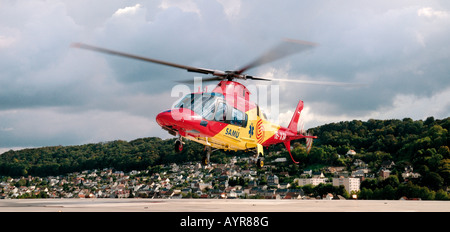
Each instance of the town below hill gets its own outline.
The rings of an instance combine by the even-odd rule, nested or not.
[[[249,158],[253,154],[244,152],[229,152],[217,151],[211,156],[212,164],[205,167],[200,165],[202,147],[195,143],[187,141],[181,153],[175,153],[173,147],[174,139],[144,138],[131,141],[115,141],[75,146],[61,146],[9,151],[0,155],[0,198],[47,198],[98,197],[187,198],[253,198],[306,199],[310,198],[335,199],[404,199],[449,200],[450,162],[450,118],[439,120],[430,117],[425,120],[414,121],[408,118],[401,120],[369,120],[365,122],[356,120],[322,125],[308,131],[318,136],[310,153],[306,152],[304,141],[293,141],[291,145],[294,158],[300,162],[300,166],[292,163],[283,145],[270,146],[265,158],[265,168],[257,169]]]

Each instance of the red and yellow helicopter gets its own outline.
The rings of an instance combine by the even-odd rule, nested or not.
[[[290,155],[293,162],[298,163],[292,156],[290,144],[292,140],[306,139],[307,151],[311,150],[312,140],[317,137],[298,130],[299,118],[304,105],[303,101],[299,101],[288,127],[283,127],[269,121],[258,105],[250,100],[250,91],[242,84],[233,80],[238,79],[242,80],[283,81],[318,84],[324,83],[318,82],[287,79],[271,79],[251,76],[243,73],[257,66],[262,65],[298,52],[304,51],[317,45],[313,42],[285,39],[277,46],[262,55],[257,59],[240,69],[233,71],[222,71],[188,66],[129,54],[79,43],[72,44],[73,47],[81,48],[164,65],[187,70],[189,72],[213,75],[213,77],[203,79],[203,81],[220,81],[211,92],[201,91],[188,94],[176,103],[172,109],[159,113],[156,117],[156,121],[162,128],[178,138],[175,143],[175,151],[180,152],[183,148],[183,139],[189,139],[205,146],[202,164],[207,165],[213,149],[218,149],[235,151],[242,150],[254,152],[254,157],[257,167],[264,167],[264,147],[275,144],[283,143]],[[324,84],[340,85],[344,83],[329,82]]]

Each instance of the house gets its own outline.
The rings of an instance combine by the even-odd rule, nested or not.
[[[339,173],[344,171],[346,167],[344,166],[331,166],[326,168],[326,172],[336,175]]]
[[[306,177],[311,176],[312,176],[312,170],[304,170],[302,174],[300,175],[303,176],[308,176]]]
[[[285,157],[281,158],[278,158],[271,162],[276,163],[280,163],[287,162],[287,158],[283,158]]]
[[[325,178],[324,174],[322,173],[324,172],[314,172],[312,177],[315,178]]]
[[[235,190],[235,193],[237,198],[244,197],[245,197],[245,193],[246,194],[243,190]]]
[[[212,189],[213,187],[211,182],[207,182],[209,183],[200,183],[198,184],[198,188],[202,191],[204,191],[206,189]]]
[[[289,177],[289,173],[287,172],[280,172],[280,175],[287,177]]]
[[[162,179],[161,179],[160,183],[162,184],[160,185],[164,185],[163,186],[170,183],[170,179],[168,178],[164,178]]]
[[[156,181],[161,181],[161,178],[159,174],[154,174],[152,177],[153,181],[158,182]]]
[[[181,190],[181,193],[186,194],[188,194],[192,192],[192,189],[190,188],[185,188]]]
[[[407,166],[406,168],[405,166],[405,170],[402,174],[402,176],[405,180],[411,178],[419,178],[421,175],[418,173],[414,173],[413,171],[413,167],[411,166]]]
[[[257,195],[262,196],[266,199],[274,199],[275,197],[275,189],[260,189],[257,193]]]
[[[297,192],[287,192],[283,199],[302,199],[303,195]]]
[[[278,176],[274,175],[269,175],[267,178],[267,184],[270,186],[278,186],[279,184],[279,180]]]
[[[338,178],[339,177],[346,177],[346,178],[350,176],[348,171],[340,171],[342,172],[338,172],[334,174],[334,177]]]
[[[348,155],[356,155],[356,152],[354,150],[350,150],[345,154]]]
[[[388,178],[390,175],[391,171],[387,169],[383,168],[381,168],[379,172],[379,176],[383,178],[384,179]]]
[[[229,184],[228,180],[224,180],[226,181],[221,181],[219,184],[219,189],[224,190],[229,186]]]
[[[279,183],[279,188],[282,189],[287,189],[291,186],[290,183],[281,183],[280,185]]]
[[[360,159],[355,159],[353,163],[354,166],[359,167],[366,167],[366,163]]]
[[[162,198],[169,199],[174,195],[174,191],[172,190],[164,189],[160,191],[160,195]]]
[[[252,187],[251,189],[250,187],[249,194],[254,195],[256,195],[261,188],[259,187]]]
[[[277,189],[275,192],[276,196],[280,198],[278,199],[284,199],[287,194],[289,191],[289,189]]]
[[[354,171],[353,170],[351,176],[353,177],[357,177],[361,178],[362,177],[367,177],[365,176],[369,173],[369,169],[365,168],[362,168],[358,169]]]
[[[172,199],[181,199],[182,198],[182,194],[180,193],[175,193],[169,198]]]
[[[228,189],[226,190],[227,196],[227,198],[232,199],[234,199],[238,197],[235,189],[233,187],[232,189]]]
[[[389,169],[393,167],[394,165],[395,167],[395,163],[394,162],[389,160],[390,161],[383,161],[381,164],[381,168]]]
[[[221,190],[217,189],[212,189],[210,190],[209,191],[210,197],[213,198],[224,198],[226,197],[226,193]]]
[[[258,184],[257,180],[253,179],[255,180],[250,180],[248,183],[248,187],[257,187],[258,185]]]

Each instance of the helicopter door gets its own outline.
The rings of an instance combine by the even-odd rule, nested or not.
[[[226,128],[222,132],[224,136],[230,139],[234,142],[240,142],[242,134],[245,129],[247,125],[247,119],[248,121],[247,115],[243,112],[229,105],[224,101],[218,100],[216,105],[216,109],[214,117],[214,121],[227,124]]]
[[[255,148],[257,145],[256,140],[256,136],[257,130],[256,132],[257,114],[257,108],[250,110],[245,113],[246,115],[247,121],[245,127],[243,130],[241,138],[242,141],[245,142],[245,147],[246,149]]]

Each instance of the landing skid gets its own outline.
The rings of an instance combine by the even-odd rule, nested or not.
[[[181,152],[183,148],[183,143],[181,135],[175,142],[174,147],[174,149],[176,153],[180,153]]]
[[[255,154],[256,162],[256,167],[258,168],[262,168],[264,165],[264,157],[263,146],[259,144],[257,144],[256,155]]]
[[[212,152],[212,150],[210,146],[205,146],[205,147],[202,154],[203,154],[202,161],[202,165],[207,166],[210,164],[210,156]]]

